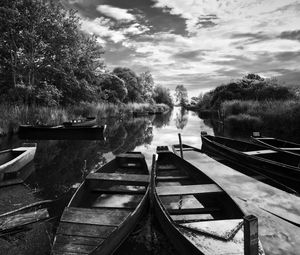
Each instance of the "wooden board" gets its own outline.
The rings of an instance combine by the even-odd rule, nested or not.
[[[209,194],[223,192],[222,189],[215,184],[202,184],[198,185],[194,185],[178,186],[169,186],[163,187],[165,186],[156,187],[156,191],[159,196],[165,196],[184,195],[199,195],[204,194],[202,195]]]
[[[205,214],[209,213],[218,212],[220,211],[220,208],[210,207],[206,208],[195,208],[177,209],[170,209],[168,210],[169,214],[176,215],[196,214]]]
[[[157,176],[156,179],[158,181],[172,181],[187,180],[191,178],[188,176]]]
[[[97,188],[96,188],[91,191],[96,192],[110,194],[144,194],[146,191],[146,187],[144,186],[140,186],[134,185],[136,186],[130,185],[112,185],[112,186]]]
[[[101,244],[105,239],[97,237],[86,237],[82,236],[64,235],[59,234],[54,238],[56,238],[55,242],[66,243],[71,243],[81,245],[86,245],[95,246]]]
[[[213,218],[214,217],[210,214],[185,214],[183,215],[170,215],[170,216],[174,221],[179,222],[198,221],[205,220],[212,220]]]
[[[147,185],[149,182],[149,175],[126,174],[109,173],[90,173],[87,177],[86,179],[89,180],[108,181],[112,181],[120,184],[137,185]]]
[[[279,153],[273,150],[258,150],[256,151],[247,151],[243,152],[244,154],[251,155],[259,155],[264,154]]]
[[[158,165],[157,169],[159,170],[157,171],[168,170],[175,170],[178,168],[174,165],[173,165],[167,164],[169,165]]]
[[[131,212],[127,210],[111,209],[98,209],[100,208],[94,209],[83,208],[71,207],[66,207],[61,218],[62,223],[63,222],[80,223],[85,224],[100,225],[113,226],[117,226],[123,222],[130,213]]]
[[[57,234],[69,235],[76,236],[88,237],[107,238],[113,231],[117,229],[117,227],[111,226],[102,226],[98,225],[82,224],[63,222],[60,222],[57,232]]]
[[[53,246],[53,251],[55,252],[56,250],[60,252],[67,252],[83,254],[88,254],[92,252],[95,248],[96,246],[87,245],[83,245],[68,243],[63,243],[55,242]]]
[[[185,227],[194,231],[199,232],[218,238],[225,240],[227,240],[231,239],[242,226],[243,224],[243,219],[233,219],[229,220],[223,220],[205,221],[189,223],[181,223],[180,226]]]
[[[144,159],[144,155],[140,153],[123,153],[125,154],[120,154],[117,156],[115,157],[118,159]]]

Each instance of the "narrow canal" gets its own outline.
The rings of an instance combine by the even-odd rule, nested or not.
[[[183,142],[196,147],[201,148],[201,141],[200,132],[205,131],[211,135],[218,130],[216,126],[212,127],[207,120],[200,119],[196,113],[185,111],[176,107],[172,112],[161,115],[154,115],[143,118],[134,118],[127,120],[100,120],[99,124],[106,124],[105,141],[67,140],[60,141],[54,140],[37,140],[37,151],[33,165],[28,167],[30,176],[26,181],[26,188],[29,188],[30,192],[23,192],[23,188],[13,187],[0,188],[0,213],[10,210],[19,204],[25,204],[35,200],[34,198],[43,199],[55,199],[60,197],[77,184],[81,182],[90,171],[100,167],[111,159],[117,154],[132,150],[144,152],[150,169],[152,156],[158,145],[169,145],[178,143],[178,133],[181,133]],[[0,236],[0,254],[50,254],[52,241],[56,230],[57,220],[41,224],[36,228],[10,236]],[[171,245],[167,240],[150,212],[143,220],[124,244],[117,250],[115,254],[176,254]],[[300,254],[296,248],[300,241],[295,241],[295,237],[280,232],[281,244],[269,242],[273,236],[261,240],[265,246],[267,254],[282,254],[281,251],[285,249],[285,254]],[[0,139],[0,150],[18,146],[24,142],[16,137],[6,138]],[[266,235],[267,229],[260,229]],[[300,236],[299,231],[293,234]]]

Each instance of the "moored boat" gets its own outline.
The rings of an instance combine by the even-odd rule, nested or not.
[[[202,149],[204,152],[208,151],[220,156],[227,160],[245,167],[246,171],[248,169],[253,170],[266,176],[290,188],[292,193],[300,193],[300,179],[299,156],[285,153],[285,152],[273,150],[261,145],[247,142],[224,137],[207,135],[205,132],[201,132],[202,144]]]
[[[4,180],[7,176],[17,176],[21,169],[26,165],[31,162],[34,158],[36,150],[36,143],[24,143],[22,146],[17,148],[0,151],[0,181]]]
[[[244,254],[244,228],[243,220],[244,214],[238,206],[225,191],[199,169],[195,167],[175,154],[171,152],[165,147],[158,147],[158,159],[154,161],[153,168],[152,188],[153,192],[153,205],[156,216],[161,225],[163,230],[169,239],[180,254],[209,254],[213,255],[228,254]],[[256,243],[253,247],[257,252],[252,254],[265,254],[261,245],[257,238]]]
[[[267,147],[273,150],[284,152],[291,154],[298,155],[299,157],[299,162],[300,160],[300,144],[299,144],[292,142],[271,137],[267,137],[261,136],[259,132],[253,132],[253,134],[251,137],[252,140],[256,143]]]
[[[147,209],[150,177],[144,156],[140,153],[126,153],[118,156],[95,172],[88,175],[86,179],[80,186],[63,212],[55,238],[53,248],[53,254],[99,254],[104,255],[113,253],[133,230]]]
[[[93,126],[97,124],[96,119],[96,117],[87,117],[83,119],[74,119],[67,122],[63,122],[62,125],[70,127],[89,127]]]
[[[71,140],[81,139],[94,140],[104,140],[104,134],[105,126],[96,126],[98,125],[90,126],[76,126],[78,127],[59,125],[55,126],[49,125],[20,125],[19,127],[18,134],[21,139],[29,139],[62,140],[66,139]]]

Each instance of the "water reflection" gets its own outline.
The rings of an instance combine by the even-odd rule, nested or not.
[[[188,111],[186,109],[182,108],[181,107],[180,111],[176,112],[176,125],[177,129],[182,129],[187,125],[188,121]]]

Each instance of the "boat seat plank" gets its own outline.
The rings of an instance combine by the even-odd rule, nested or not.
[[[191,178],[188,176],[159,176],[155,178],[157,179],[155,180],[160,181],[174,181],[187,180]]]
[[[64,222],[78,223],[87,224],[98,225],[113,226],[117,226],[122,223],[125,219],[130,213],[130,211],[117,209],[104,209],[100,208],[94,209],[85,208],[69,207],[65,208],[65,209],[61,218],[61,221]]]
[[[267,150],[261,150],[251,151],[247,151],[243,152],[244,154],[251,155],[257,155],[266,154],[277,153],[277,151],[271,150],[265,149]]]
[[[169,209],[168,211],[170,215],[179,215],[196,214],[204,214],[218,212],[220,211],[220,208],[212,207],[205,207],[203,208],[194,208],[176,209]]]
[[[149,182],[149,175],[128,174],[127,174],[107,173],[90,173],[87,177],[86,179],[88,180],[107,181],[112,181],[118,183],[136,185],[147,185]]]
[[[122,153],[124,154],[120,154],[115,157],[118,159],[144,159],[144,155],[140,153]]]
[[[53,249],[51,254],[54,255],[84,255],[88,253],[81,253],[75,252],[71,252],[57,251],[53,251]]]
[[[122,190],[123,189],[118,190],[106,189],[96,188],[91,191],[93,192],[109,194],[145,194],[146,190],[145,189],[143,190],[129,190],[131,189],[124,190],[126,189]]]
[[[97,246],[85,245],[80,245],[76,244],[64,243],[55,242],[53,246],[53,251],[64,252],[79,253],[84,254],[88,254],[92,252],[95,248]]]
[[[112,226],[104,226],[85,224],[80,224],[64,222],[60,222],[57,232],[57,234],[68,235],[86,237],[88,237],[107,238],[113,231],[117,229],[116,227]]]
[[[177,223],[182,222],[200,221],[205,220],[210,220],[214,219],[212,215],[210,214],[185,214],[183,215],[170,215],[170,216],[174,222],[175,220]]]
[[[85,245],[96,246],[102,243],[105,239],[97,237],[89,237],[75,236],[58,234],[55,238],[55,242],[63,243],[68,244],[68,243],[73,244]]]
[[[300,150],[300,148],[293,147],[287,148],[289,147],[283,147],[279,149],[286,150],[296,150],[294,151],[299,150]]]
[[[178,168],[174,165],[169,164],[167,165],[158,165],[158,170],[162,171],[165,170],[175,170]]]
[[[215,184],[202,184],[198,185],[192,185],[168,186],[164,186],[156,187],[157,194],[160,196],[166,196],[185,195],[199,195],[204,194],[202,195],[209,194],[223,192],[222,189]]]
[[[105,208],[126,209],[130,209],[134,210],[138,205],[142,199],[144,195],[128,194],[107,194],[103,193],[95,200],[91,206],[91,207],[96,208],[96,207]],[[127,212],[130,213],[130,212],[131,211]]]

